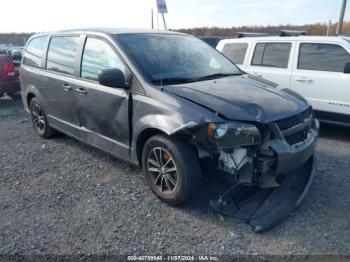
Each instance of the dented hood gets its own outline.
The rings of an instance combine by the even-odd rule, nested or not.
[[[173,94],[203,106],[221,114],[225,117],[232,120],[257,121],[265,123],[289,117],[306,109],[308,105],[303,101],[287,93],[250,79],[246,76],[232,76],[213,80],[202,81],[177,85],[164,86],[165,90]]]

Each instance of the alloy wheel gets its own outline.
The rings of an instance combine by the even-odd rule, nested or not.
[[[44,114],[39,104],[34,104],[31,109],[32,116],[35,127],[38,131],[42,132],[44,131],[46,126]]]
[[[178,182],[177,175],[177,169],[174,161],[172,157],[168,151],[163,148],[159,147],[155,147],[150,151],[147,162],[148,164],[147,169],[148,167],[148,172],[156,188],[160,192],[164,194],[168,194],[172,193],[176,190]]]

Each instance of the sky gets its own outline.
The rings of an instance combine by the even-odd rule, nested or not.
[[[248,25],[259,25],[300,24],[320,22],[327,23],[330,19],[334,24],[338,19],[342,0],[223,0],[166,0],[169,12],[165,15],[168,27],[173,29],[209,26],[226,27]],[[0,11],[0,32],[39,32],[74,28],[95,27],[151,28],[151,8],[156,9],[155,0],[15,0],[16,8],[11,7],[8,12],[3,4]],[[345,20],[350,20],[350,1],[345,12]],[[162,21],[159,15],[159,25],[162,29]],[[155,24],[157,27],[157,18],[155,14]]]

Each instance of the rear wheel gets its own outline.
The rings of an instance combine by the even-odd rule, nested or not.
[[[163,201],[172,205],[180,205],[184,203],[197,193],[197,189],[200,185],[201,179],[201,172],[198,158],[193,147],[192,147],[183,141],[172,137],[168,137],[160,135],[157,135],[150,138],[146,143],[143,149],[142,160],[142,164],[146,179],[153,192]]]
[[[32,122],[35,132],[41,137],[45,138],[49,138],[55,135],[56,133],[54,129],[53,129],[49,126],[46,114],[42,107],[36,98],[34,98],[30,101],[30,105],[29,107],[31,115]]]

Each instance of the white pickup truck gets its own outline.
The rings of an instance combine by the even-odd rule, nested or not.
[[[278,84],[278,88],[289,88],[303,96],[310,102],[316,112],[316,115],[321,121],[346,125],[350,125],[350,37],[340,36],[329,37],[313,36],[298,36],[286,37],[275,36],[271,37],[253,37],[220,40],[216,48],[237,65],[244,71],[253,75],[269,80]]]

